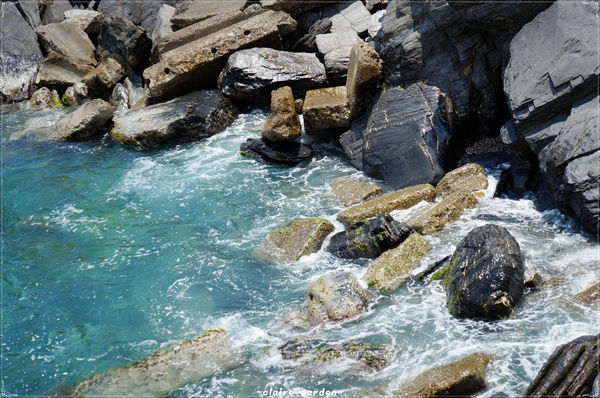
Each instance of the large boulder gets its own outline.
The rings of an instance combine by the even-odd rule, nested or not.
[[[77,397],[92,396],[146,396],[151,397],[168,395],[171,391],[190,383],[198,381],[211,376],[217,372],[231,369],[242,364],[239,354],[235,350],[231,340],[225,330],[216,328],[209,330],[200,336],[176,345],[168,349],[159,351],[149,357],[134,362],[126,366],[114,368],[104,373],[94,376],[66,389],[61,395]]]
[[[370,103],[373,97],[373,92],[382,76],[382,64],[376,51],[365,42],[357,42],[352,48],[350,55],[346,85],[348,98],[351,112],[351,117],[355,118],[362,112],[363,112]]]
[[[580,337],[557,348],[543,366],[525,392],[524,396],[529,397],[541,396],[564,397],[577,397],[592,396],[592,390],[594,383],[594,379],[598,377],[600,350],[600,335],[590,335]]]
[[[430,235],[440,231],[449,223],[458,220],[464,213],[466,209],[476,207],[479,202],[473,193],[465,191],[459,191],[445,196],[438,202],[410,218],[407,222],[414,230],[424,235]]]
[[[184,28],[197,22],[228,12],[242,10],[246,4],[246,0],[217,1],[219,2],[208,0],[187,0],[185,1],[178,1],[175,14],[171,20],[173,24],[180,28]]]
[[[140,27],[131,22],[119,17],[105,17],[101,25],[96,52],[98,59],[113,54],[117,54],[124,58],[131,66],[134,69],[139,69],[148,63],[151,46],[151,42],[145,31]]]
[[[346,128],[350,126],[350,105],[348,101],[347,91],[345,86],[338,86],[318,89],[307,91],[302,110],[304,122],[304,127],[307,134],[314,134],[322,130]]]
[[[274,142],[263,139],[248,138],[245,142],[240,145],[240,155],[249,157],[263,164],[274,164],[292,166],[297,165],[312,158],[313,152],[311,147],[294,141],[286,141]]]
[[[59,140],[68,140],[70,141],[87,139],[92,137],[102,130],[103,126],[113,117],[114,110],[110,103],[100,99],[95,99],[85,103],[76,110],[57,122],[53,129],[54,134],[53,138]]]
[[[150,37],[156,26],[156,21],[161,7],[167,3],[175,3],[170,0],[158,0],[145,2],[114,0],[101,0],[97,10],[108,17],[117,17],[131,22],[136,25],[141,26]]]
[[[112,137],[123,144],[140,148],[154,148],[170,142],[190,142],[200,140],[214,135],[222,131],[234,121],[239,112],[218,90],[202,90],[162,103],[135,110],[131,110],[123,115],[114,118],[114,126],[111,132]]]
[[[374,198],[382,194],[382,188],[374,184],[368,183],[354,179],[345,177],[340,177],[331,181],[329,184],[332,190],[334,197],[344,206],[350,206]]]
[[[97,62],[95,55],[95,47],[85,31],[79,26],[69,21],[62,21],[64,22],[44,25],[36,29],[39,40],[46,53],[55,52],[62,55],[81,60],[91,65],[95,66]]]
[[[229,58],[219,78],[218,85],[225,95],[232,98],[254,102],[260,101],[265,102],[269,101],[271,91],[283,86],[288,86],[292,88],[293,93],[296,98],[303,98],[308,90],[322,86],[327,83],[325,68],[315,55],[310,53],[296,53],[266,48],[253,48],[235,52]]]
[[[44,86],[62,88],[72,85],[77,82],[82,80],[87,73],[95,68],[85,61],[56,53],[51,51],[41,64],[35,82],[37,86]]]
[[[443,281],[446,290],[447,304],[449,312],[456,317],[479,318],[493,320],[508,317],[524,292],[524,266],[520,246],[513,236],[504,227],[488,224],[472,230],[458,245],[451,259]]]
[[[350,157],[362,157],[362,170],[371,177],[385,181],[396,189],[424,183],[437,183],[445,174],[444,163],[449,135],[445,122],[446,118],[445,98],[438,88],[418,83],[405,88],[394,88],[385,90],[374,104],[364,131],[351,131],[343,135],[347,137],[341,140],[344,149]],[[360,145],[352,145],[358,141]]]
[[[294,97],[290,86],[285,86],[271,92],[271,112],[265,120],[261,133],[262,137],[270,141],[287,141],[292,140],[300,136],[302,131],[299,118],[296,112]]]
[[[91,70],[81,79],[90,90],[102,91],[111,89],[118,83],[124,79],[130,71],[130,65],[123,57],[116,53],[114,53],[104,57],[99,61],[97,66]]]

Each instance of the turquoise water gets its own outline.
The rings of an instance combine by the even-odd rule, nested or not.
[[[314,254],[295,264],[271,265],[255,260],[251,253],[268,232],[295,218],[321,216],[333,220],[341,208],[331,200],[328,182],[339,175],[366,179],[345,161],[340,150],[325,138],[314,141],[315,159],[294,169],[262,165],[238,155],[239,146],[246,138],[258,135],[265,115],[259,111],[244,114],[226,132],[205,141],[148,152],[126,149],[106,138],[84,143],[44,142],[42,133],[65,113],[53,110],[6,109],[2,118],[2,329],[2,388],[5,395],[26,396],[42,394],[114,367],[148,356],[157,350],[198,335],[212,327],[224,327],[245,359],[241,367],[175,390],[172,396],[225,397],[257,396],[262,389],[334,389],[342,393],[377,387],[389,392],[398,382],[430,367],[451,361],[476,351],[492,352],[499,358],[489,370],[490,389],[480,396],[520,394],[558,343],[598,331],[598,312],[578,304],[571,296],[598,280],[598,245],[571,220],[557,211],[537,212],[530,200],[492,199],[494,173],[490,172],[492,186],[478,208],[436,237],[429,237],[435,248],[425,261],[430,262],[448,255],[467,232],[490,218],[509,229],[521,244],[528,272],[564,278],[557,288],[527,295],[511,319],[495,324],[454,319],[445,311],[445,296],[439,284],[410,282],[390,296],[380,297],[367,314],[353,322],[323,326],[305,334],[319,336],[332,343],[354,339],[394,345],[393,365],[375,374],[351,374],[342,363],[310,369],[268,353],[270,349],[299,334],[281,325],[286,314],[302,305],[305,286],[328,271],[345,268],[362,277],[366,262],[339,260],[324,253]],[[405,220],[409,212],[395,212],[394,217]]]

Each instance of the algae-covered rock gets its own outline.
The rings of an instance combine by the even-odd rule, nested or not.
[[[288,222],[283,226],[271,232],[266,239],[262,241],[256,251],[257,256],[266,260],[283,262],[298,261],[301,257],[317,252],[320,248],[325,238],[334,230],[334,226],[327,220],[320,218],[305,218]]]
[[[350,206],[364,201],[380,195],[382,192],[382,188],[374,184],[367,183],[350,178],[340,177],[331,181],[329,185],[331,186],[333,194],[342,205],[346,206]]]
[[[473,193],[477,191],[486,189],[488,186],[488,181],[483,167],[476,163],[469,163],[447,173],[438,183],[436,187],[438,195],[448,195],[458,191],[470,192]]]
[[[436,194],[436,190],[429,184],[420,184],[391,192],[368,201],[354,206],[339,213],[336,218],[347,227],[360,221],[363,221],[373,217],[377,217],[395,210],[407,209],[417,204],[422,201],[434,201]]]
[[[416,231],[423,235],[429,235],[441,230],[450,222],[458,220],[464,213],[467,208],[475,207],[478,203],[477,198],[472,193],[464,191],[459,191],[445,197],[439,202],[428,208],[407,221],[408,225]]]
[[[432,248],[431,244],[427,240],[417,233],[413,233],[398,246],[385,252],[374,261],[368,268],[364,278],[369,287],[377,289],[383,292],[390,292],[398,288],[403,281],[408,277],[410,273],[420,265],[421,261]]]
[[[487,384],[485,373],[489,362],[493,360],[494,356],[482,353],[474,353],[457,361],[428,370],[411,380],[406,382],[392,394],[394,398],[407,397],[405,398],[448,396],[470,396],[486,388]]]
[[[242,364],[238,354],[233,348],[232,343],[227,333],[222,329],[211,329],[201,336],[184,342],[164,351],[160,351],[149,357],[132,363],[124,367],[115,368],[101,374],[92,377],[67,389],[59,396],[98,396],[113,397],[136,396],[155,397],[166,396],[171,391],[182,386],[210,376],[217,372],[233,368]]]
[[[574,297],[578,300],[584,304],[591,306],[600,306],[600,282],[598,282],[593,285],[585,290],[579,293]]]

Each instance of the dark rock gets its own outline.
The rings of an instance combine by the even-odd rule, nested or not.
[[[85,31],[79,26],[68,21],[58,23],[54,23],[42,26],[36,29],[42,47],[46,53],[55,52],[62,55],[81,60],[93,66],[96,66],[96,59],[94,54],[95,48]]]
[[[386,214],[377,218],[354,224],[345,231],[333,235],[326,250],[334,255],[338,257],[351,259],[362,258],[375,258],[387,250],[397,246],[402,242],[412,233],[412,229],[405,224],[394,220],[392,217]]]
[[[114,0],[102,0],[97,10],[108,17],[117,17],[131,22],[136,25],[141,26],[150,37],[156,25],[156,20],[160,9],[165,3],[169,3],[171,1],[159,0],[145,2]]]
[[[492,224],[488,224],[472,230],[458,245],[451,259],[448,272],[444,280],[449,312],[456,317],[481,318],[493,320],[509,316],[523,293],[524,287],[524,267],[521,252],[519,245],[512,235],[504,228]]]
[[[63,88],[72,85],[77,82],[82,80],[87,73],[95,68],[85,61],[79,59],[73,58],[53,52],[51,52],[44,60],[41,64],[35,82],[37,86],[46,86],[56,88]]]
[[[295,106],[295,102],[291,88],[289,86],[285,86],[271,92],[271,112],[266,118],[260,135],[267,140],[272,141],[289,141],[299,137],[302,131],[299,118],[296,112]]]
[[[300,52],[317,52],[316,35],[329,33],[332,24],[330,19],[326,18],[317,21],[310,27],[307,34],[302,37],[293,45],[292,50]]]
[[[87,139],[92,137],[101,131],[104,125],[112,118],[114,111],[113,107],[107,102],[100,99],[95,99],[85,103],[75,111],[58,121],[54,127],[54,139],[65,141],[75,141]]]
[[[147,64],[152,43],[144,30],[131,22],[119,17],[105,17],[102,23],[98,39],[98,43],[96,51],[98,58],[104,57],[113,54],[118,54],[126,60],[130,64],[132,69],[139,69]]]
[[[43,26],[44,25],[61,22],[65,20],[65,12],[73,9],[72,5],[70,4],[69,0],[45,0],[41,8],[40,13]]]
[[[305,53],[295,53],[275,50],[270,48],[253,48],[251,49],[238,51],[230,56],[219,78],[218,85],[225,95],[232,98],[254,102],[270,102],[271,91],[283,86],[291,86],[295,98],[304,98],[307,90],[323,86],[327,82],[327,78],[324,66],[318,59],[315,54]]]
[[[493,169],[503,164],[510,162],[510,156],[509,152],[505,151],[498,152],[493,152],[471,155],[466,155],[460,160],[459,165],[462,165],[470,163],[477,163],[485,169]]]
[[[532,161],[529,157],[522,156],[512,153],[510,155],[510,168],[503,171],[500,177],[494,196],[498,197],[502,195],[506,195],[511,198],[518,199],[522,198],[526,192],[532,189],[537,170],[538,172],[537,164]]]
[[[321,1],[303,0],[260,0],[260,5],[264,8],[277,11],[283,11],[288,13],[294,16],[306,11],[311,10],[315,8],[322,7],[326,5],[338,2],[340,0],[325,0]]]
[[[539,273],[535,272],[534,274],[530,276],[527,280],[524,281],[525,286],[535,291],[536,290],[540,290],[542,287],[544,282],[542,277]]]
[[[246,142],[241,144],[240,150],[240,154],[251,158],[262,163],[268,164],[271,163],[285,165],[296,165],[312,158],[312,150],[309,146],[296,142],[289,141],[277,142],[272,142],[261,139],[248,138]]]
[[[590,396],[595,379],[598,375],[599,370],[600,344],[600,335],[589,335],[580,337],[557,348],[543,366],[525,392],[524,396],[529,397],[545,396],[562,397],[577,397]]]

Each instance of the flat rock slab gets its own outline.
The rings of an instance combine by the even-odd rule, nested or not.
[[[55,52],[51,52],[44,60],[40,66],[36,79],[36,85],[40,86],[59,87],[69,86],[83,79],[86,74],[91,71],[94,67],[85,61],[59,54]]]
[[[350,126],[350,107],[345,86],[337,86],[307,91],[302,110],[304,121],[305,130],[307,134],[313,134],[322,130],[341,128],[346,128]]]
[[[423,235],[430,235],[440,231],[449,223],[458,220],[464,213],[466,209],[475,207],[479,203],[477,198],[470,192],[459,191],[445,197],[440,201],[408,220],[407,223],[416,231]]]
[[[371,18],[371,15],[367,9],[361,1],[348,2],[344,1],[330,6],[323,9],[323,17],[330,19],[332,23],[331,30],[332,33],[345,32],[351,29],[359,35],[366,33],[368,29]]]
[[[43,47],[47,53],[54,52],[73,58],[79,59],[92,65],[96,65],[95,47],[84,30],[77,25],[68,21],[60,22],[41,26],[35,30]]]
[[[455,192],[467,192],[474,193],[481,190],[485,190],[488,186],[488,181],[483,167],[475,163],[468,163],[445,174],[436,186],[438,196],[450,195]]]
[[[89,138],[97,134],[101,129],[113,116],[114,110],[110,103],[100,99],[95,99],[85,103],[76,110],[57,122],[54,128],[54,138],[58,140],[81,140]]]
[[[187,1],[177,2],[176,10],[171,22],[179,28],[184,28],[195,23],[217,15],[229,12],[242,10],[246,4],[246,0],[215,1],[207,0],[195,0],[193,1]]]
[[[312,159],[313,152],[311,147],[297,142],[291,141],[272,142],[264,139],[256,139],[250,138],[240,146],[240,154],[251,158],[261,163],[268,164],[275,164],[292,166],[297,165],[305,161]]]
[[[378,196],[382,194],[382,188],[374,184],[364,182],[351,178],[341,177],[333,180],[329,184],[332,189],[332,192],[336,199],[344,206],[350,206]]]

